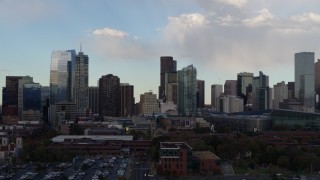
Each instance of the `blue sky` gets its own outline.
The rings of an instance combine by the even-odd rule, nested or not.
[[[82,41],[83,51],[90,57],[89,72],[90,85],[94,86],[102,75],[111,73],[120,77],[121,82],[134,84],[136,101],[139,101],[139,94],[151,90],[157,94],[160,81],[160,56],[171,55],[178,61],[178,70],[192,63],[198,70],[198,79],[206,80],[206,103],[210,103],[210,84],[223,84],[225,80],[235,79],[238,72],[253,72],[256,76],[260,70],[270,77],[270,87],[281,81],[294,81],[294,53],[304,51],[313,51],[319,59],[320,42],[320,17],[319,0],[198,0],[119,0],[115,1],[107,0],[70,0],[66,1],[60,0],[0,0],[0,50],[1,54],[0,67],[0,87],[5,86],[5,75],[29,75],[34,77],[34,81],[40,83],[45,86],[49,85],[49,75],[51,55],[52,50],[61,50],[74,49],[78,52]]]

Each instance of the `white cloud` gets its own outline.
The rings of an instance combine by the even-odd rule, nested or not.
[[[106,36],[117,37],[122,38],[128,36],[128,33],[124,32],[119,30],[113,29],[107,27],[102,29],[97,29],[92,32],[92,34],[97,36],[102,35]]]
[[[244,19],[243,22],[244,23],[249,26],[256,26],[263,25],[267,24],[270,20],[274,19],[274,17],[270,12],[269,10],[264,8],[265,9],[263,9],[257,12],[260,14],[256,16],[256,17]]]
[[[307,22],[320,23],[320,14],[315,13],[311,12],[309,13],[305,13],[301,15],[293,16],[290,18],[294,21],[301,22]]]
[[[215,0],[220,3],[229,5],[233,6],[237,8],[242,8],[247,4],[247,0]]]
[[[217,18],[216,22],[222,26],[230,26],[235,25],[235,22],[239,20],[238,19],[230,15],[225,15],[227,16],[217,17]]]

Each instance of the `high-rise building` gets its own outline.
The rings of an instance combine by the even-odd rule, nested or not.
[[[92,114],[99,114],[99,87],[89,87],[89,108],[92,112]]]
[[[205,81],[203,80],[197,80],[197,108],[204,108],[205,104]]]
[[[140,95],[139,110],[141,115],[151,116],[160,112],[160,109],[156,94],[154,94],[151,92],[147,92],[145,93]]]
[[[252,84],[252,99],[253,109],[256,110],[261,110],[270,109],[272,106],[272,96],[269,86],[269,77],[265,75],[260,71],[259,74],[259,76],[255,77],[253,77]]]
[[[195,67],[192,66],[194,65],[189,65],[189,66],[182,69],[182,70],[178,71],[178,96],[177,101],[178,113],[184,115],[192,115],[197,113],[197,71]]]
[[[173,57],[169,56],[161,56],[160,59],[160,78],[159,95],[159,99],[162,99],[165,94],[165,73],[177,72],[176,71],[176,69],[177,65],[175,60],[173,60]]]
[[[211,86],[211,105],[213,109],[216,109],[217,107],[217,103],[216,105],[217,99],[218,98],[222,95],[223,91],[222,85],[214,84],[212,85]]]
[[[250,106],[252,106],[252,89],[253,73],[243,72],[237,74],[237,96],[239,96],[243,98],[244,100],[244,105],[246,106],[246,110],[250,109]]]
[[[303,107],[303,111],[310,112],[314,112],[315,106],[315,76],[314,57],[314,53],[312,52],[303,52],[299,53],[296,53],[295,56],[295,97],[299,99]]]
[[[84,113],[89,107],[89,90],[88,85],[89,57],[82,52],[79,52],[76,56],[76,57],[72,63],[72,93],[73,91],[72,97],[74,103],[75,101],[79,113]]]
[[[118,77],[111,74],[107,74],[109,75],[102,76],[99,80],[99,100],[100,98],[99,105],[99,111],[100,117],[109,116],[115,117],[119,117],[121,116],[121,112],[120,95],[121,95],[120,88],[120,80]]]
[[[29,76],[22,76],[21,80],[20,78],[18,84],[18,114],[21,119],[22,117],[22,112],[24,109],[23,110],[24,102],[24,96],[23,98],[24,92],[24,85],[28,83],[33,83],[33,78]]]
[[[41,85],[38,83],[25,83],[23,86],[23,110],[21,113],[22,117],[20,118],[24,121],[41,121]]]
[[[18,96],[19,84],[19,80],[22,79],[22,76],[6,76],[6,86],[7,87],[3,88],[2,106],[2,115],[5,116],[18,116]]]
[[[224,86],[224,95],[229,96],[227,95],[233,96],[237,96],[237,80],[226,80]]]
[[[316,110],[317,108],[319,111],[320,107],[320,60],[319,58],[315,64],[315,92],[317,97],[316,104],[317,102],[316,106]]]
[[[288,99],[288,86],[283,80],[282,82],[275,84],[273,90],[274,88],[274,93],[273,108],[275,109],[279,109],[279,106],[280,102],[284,102],[285,99]]]
[[[168,73],[165,73],[165,96],[163,97],[163,101],[166,102],[166,101],[171,102],[173,102],[175,105],[177,102],[177,72],[172,72]]]
[[[120,102],[121,108],[120,106],[121,111],[121,115],[122,117],[133,116],[134,114],[134,102],[135,104],[134,95],[134,86],[127,83],[122,83],[120,84],[121,92],[121,96],[120,94],[121,100],[121,104]]]
[[[57,51],[53,51],[51,56],[50,75],[50,104],[54,104],[58,102],[67,101],[71,101],[71,93],[72,71],[72,64],[75,60],[76,54],[75,50],[69,50],[65,51],[59,50]]]
[[[235,96],[231,96],[227,95],[229,96],[221,96],[216,98],[216,111],[221,112],[229,113],[238,112],[242,112],[244,110],[243,99]]]
[[[288,88],[288,99],[291,100],[295,98],[295,82],[288,82],[288,86],[287,84]]]
[[[49,114],[50,98],[50,87],[48,86],[41,86],[41,106],[42,118],[44,123],[50,123],[48,122],[49,118]]]

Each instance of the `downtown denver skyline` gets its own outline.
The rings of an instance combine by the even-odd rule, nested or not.
[[[53,50],[63,50],[74,49],[79,53],[81,41],[83,48],[83,52],[89,56],[89,86],[96,86],[98,80],[102,75],[113,74],[119,77],[122,82],[126,82],[135,86],[135,96],[137,101],[140,94],[150,90],[157,94],[160,81],[160,56],[172,56],[177,62],[177,70],[192,64],[198,69],[197,78],[206,81],[206,104],[210,104],[210,85],[215,84],[224,84],[225,80],[234,80],[239,72],[253,72],[256,76],[260,70],[270,77],[270,87],[281,81],[294,81],[294,53],[301,52],[315,52],[315,59],[319,58],[320,17],[319,0],[285,0],[281,1],[271,0],[164,0],[152,1],[148,0],[134,1],[125,0],[115,1],[56,1],[50,0],[46,1],[34,0],[27,1],[17,0],[0,0],[1,45],[0,50],[2,54],[0,64],[0,86],[5,87],[5,76],[23,75],[30,75],[43,86],[49,86],[51,54]]]

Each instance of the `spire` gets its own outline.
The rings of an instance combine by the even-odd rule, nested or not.
[[[81,40],[80,47],[80,52],[82,52],[82,42]]]

